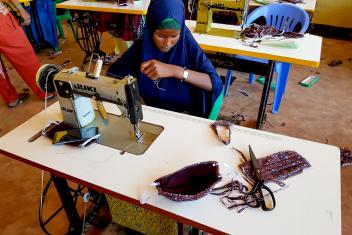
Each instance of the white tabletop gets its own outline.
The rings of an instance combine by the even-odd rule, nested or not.
[[[143,155],[137,156],[126,153],[120,156],[120,151],[97,144],[84,149],[67,146],[53,146],[50,140],[45,137],[41,137],[34,142],[28,144],[27,139],[44,126],[48,120],[61,120],[58,102],[49,107],[46,113],[42,112],[4,136],[0,138],[0,148],[2,153],[19,160],[60,175],[67,178],[129,201],[138,205],[139,195],[145,190],[146,186],[159,177],[168,174],[188,165],[203,161],[213,160],[236,167],[240,163],[240,157],[231,148],[236,147],[248,155],[248,143],[252,146],[258,158],[283,150],[295,150],[307,159],[312,166],[299,175],[286,180],[287,188],[275,193],[277,204],[276,208],[270,212],[265,212],[260,209],[247,209],[239,214],[224,207],[216,196],[208,195],[199,200],[190,202],[174,202],[155,194],[144,207],[178,220],[216,234],[220,233],[256,235],[261,234],[293,234],[317,234],[322,235],[341,234],[340,156],[339,149],[336,147],[246,128],[237,126],[232,128],[232,142],[227,146],[223,145],[217,138],[209,126],[209,120],[189,116],[143,106],[144,121],[162,125],[165,129],[152,145]],[[118,111],[111,105],[105,105],[108,112]]]
[[[99,2],[92,0],[70,0],[58,4],[57,3],[56,8],[70,9],[80,10],[93,11],[105,12],[116,13],[133,14],[146,15],[150,0],[142,0],[136,1],[132,4],[129,3],[127,6],[119,6],[116,4],[112,2],[107,1],[105,2],[99,1]]]
[[[303,0],[303,3],[294,4],[297,6],[301,8],[309,13],[313,13],[315,9],[317,0]],[[256,7],[263,6],[263,4],[258,3],[254,0],[251,0],[250,2],[250,6],[252,7]],[[277,0],[264,0],[264,1],[276,3],[276,2],[280,2]]]
[[[99,2],[92,0],[68,0],[68,1],[61,3],[56,6],[57,8],[74,9],[81,10],[96,11],[109,12],[122,13],[126,13],[125,10],[132,11],[137,11],[140,13],[133,13],[127,12],[133,14],[141,14],[140,12],[141,10],[145,16],[150,0],[134,1],[134,4],[130,4],[129,6],[119,7],[115,4],[107,2]],[[316,0],[305,0],[304,3],[296,4],[299,7],[308,12],[314,12],[316,4]],[[255,2],[256,1],[251,0],[250,6],[258,7],[263,5]],[[277,2],[277,0],[266,0],[269,1]],[[30,0],[25,0],[28,1]]]
[[[252,57],[265,59],[307,66],[318,67],[320,63],[320,59],[322,42],[322,37],[309,34],[305,34],[303,38],[294,39],[298,44],[298,48],[291,48],[267,45],[260,45],[256,48],[243,45],[241,40],[235,38],[235,32],[241,29],[237,26],[213,23],[212,26],[212,30],[211,34],[195,33],[195,21],[186,20],[186,24],[191,31],[195,39],[199,44],[203,50],[211,52],[219,52]]]

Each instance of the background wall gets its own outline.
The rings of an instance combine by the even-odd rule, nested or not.
[[[337,27],[352,28],[352,0],[317,0],[316,8],[313,16],[312,23],[319,24],[335,26]]]

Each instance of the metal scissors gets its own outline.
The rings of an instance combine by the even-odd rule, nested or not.
[[[254,175],[256,179],[256,181],[251,191],[247,192],[245,197],[246,197],[245,201],[249,207],[257,208],[261,207],[264,211],[269,211],[274,209],[276,205],[275,197],[274,197],[273,193],[268,187],[264,185],[264,180],[261,174],[258,161],[250,145],[249,146],[249,150],[251,161],[252,167],[254,171]]]

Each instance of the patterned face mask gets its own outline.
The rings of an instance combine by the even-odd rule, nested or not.
[[[162,177],[154,181],[159,194],[164,196],[169,199],[175,201],[185,201],[196,200],[204,196],[212,190],[216,183],[220,181],[222,177],[219,172],[219,164],[215,161],[210,161],[206,162],[202,162],[190,165],[168,175]]]

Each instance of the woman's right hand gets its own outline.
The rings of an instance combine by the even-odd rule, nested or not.
[[[151,59],[153,60],[146,61],[142,63],[140,67],[140,71],[151,79],[154,80],[167,77],[174,77],[179,78],[178,74],[183,72],[183,70],[181,67],[174,65],[164,63],[157,60]]]
[[[168,64],[153,59],[148,61],[143,62],[140,67],[140,71],[153,80],[157,80],[161,78],[170,77],[182,80],[184,72],[184,68],[176,65]],[[206,73],[197,72],[197,71],[188,70],[189,74],[186,82],[194,85],[208,91],[212,91],[212,84],[210,76]]]

